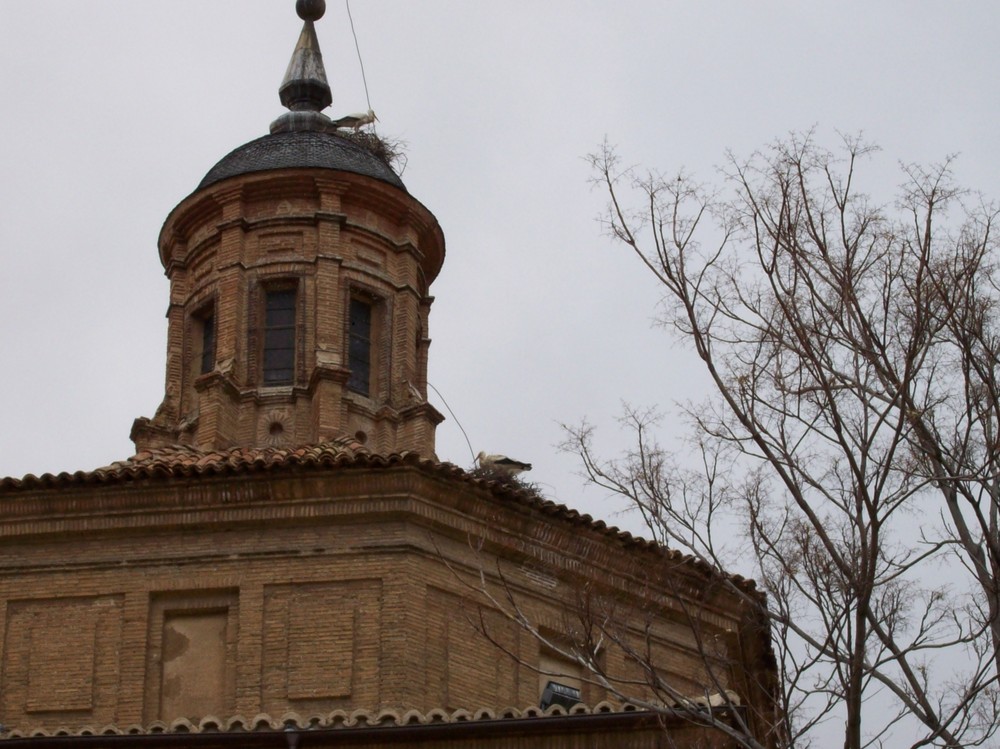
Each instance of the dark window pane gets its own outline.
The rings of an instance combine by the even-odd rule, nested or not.
[[[350,341],[349,360],[353,369],[354,363],[361,363],[370,365],[370,346],[369,342],[352,336]]]
[[[278,309],[294,309],[295,303],[295,289],[286,289],[284,290],[276,290],[267,292],[267,310]]]
[[[294,350],[288,349],[275,349],[271,350],[265,350],[264,355],[264,365],[265,371],[273,369],[292,369],[294,366]]]
[[[278,329],[269,329],[265,331],[265,351],[273,349],[294,349],[294,329],[290,328],[282,328]]]
[[[275,385],[290,384],[293,379],[293,369],[273,369],[265,371],[264,376],[264,383],[268,385]]]
[[[368,382],[369,371],[360,367],[352,366],[348,382],[348,388],[353,391],[365,396],[369,396],[369,380]]]
[[[361,300],[351,299],[351,318],[350,320],[352,333],[362,334],[367,337],[370,332],[371,312],[371,306]]]
[[[265,317],[263,351],[263,382],[270,385],[292,383],[294,378],[295,348],[295,289],[266,291],[265,306]]]
[[[202,343],[200,371],[203,374],[210,372],[214,369],[215,351],[215,330],[214,315],[210,313],[204,316],[201,321],[202,329]]]
[[[295,313],[294,309],[269,309],[267,312],[267,321],[268,327],[289,327],[294,325],[295,319]]]
[[[350,303],[349,319],[348,363],[350,371],[348,383],[348,388],[366,396],[370,394],[371,358],[371,331],[372,305],[357,299],[352,299]]]

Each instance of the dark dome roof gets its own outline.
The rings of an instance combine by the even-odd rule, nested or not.
[[[199,190],[233,176],[276,169],[310,167],[345,171],[370,177],[388,183],[405,191],[405,185],[386,163],[364,148],[345,137],[331,133],[306,130],[283,132],[267,135],[238,147],[218,162],[206,175],[198,186]]]

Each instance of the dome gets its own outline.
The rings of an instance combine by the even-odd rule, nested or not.
[[[231,177],[252,173],[287,168],[322,168],[349,172],[373,178],[385,182],[405,191],[405,185],[385,162],[363,147],[342,136],[333,133],[310,130],[294,130],[269,134],[236,148],[210,169],[198,186],[199,190]]]

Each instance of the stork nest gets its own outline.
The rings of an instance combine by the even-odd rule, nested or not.
[[[537,497],[542,498],[539,486],[507,471],[489,466],[478,466],[466,472],[472,477],[495,483],[515,490],[529,492]]]
[[[407,143],[401,139],[381,136],[369,131],[349,131],[340,130],[338,134],[363,148],[381,160],[400,177],[404,173],[407,163],[406,149]]]

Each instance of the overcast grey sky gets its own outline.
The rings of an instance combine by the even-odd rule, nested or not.
[[[352,9],[380,133],[407,140],[409,159],[403,181],[440,220],[447,240],[446,264],[434,287],[430,380],[458,415],[477,451],[503,452],[535,464],[532,477],[554,499],[628,527],[598,492],[582,489],[572,457],[557,454],[558,423],[590,418],[608,450],[620,443],[614,421],[621,400],[665,406],[698,394],[701,374],[690,354],[651,324],[659,291],[623,251],[611,245],[594,221],[604,199],[589,187],[584,156],[608,136],[628,159],[670,172],[684,166],[710,181],[727,148],[744,155],[789,131],[817,127],[819,140],[834,146],[837,131],[863,131],[885,149],[867,170],[881,199],[891,199],[899,161],[931,162],[957,152],[957,178],[969,187],[1000,196],[998,3],[739,1],[502,2],[353,0]],[[301,26],[292,0],[24,1],[0,0],[0,358],[0,476],[92,469],[132,454],[129,429],[135,416],[152,415],[163,394],[167,288],[155,246],[162,220],[218,159],[240,144],[262,135],[281,110],[276,91]],[[333,116],[368,108],[344,2],[332,0],[317,28],[334,94]],[[439,457],[468,467],[472,459],[453,418],[438,428]],[[666,436],[678,432],[673,416],[663,424]]]

